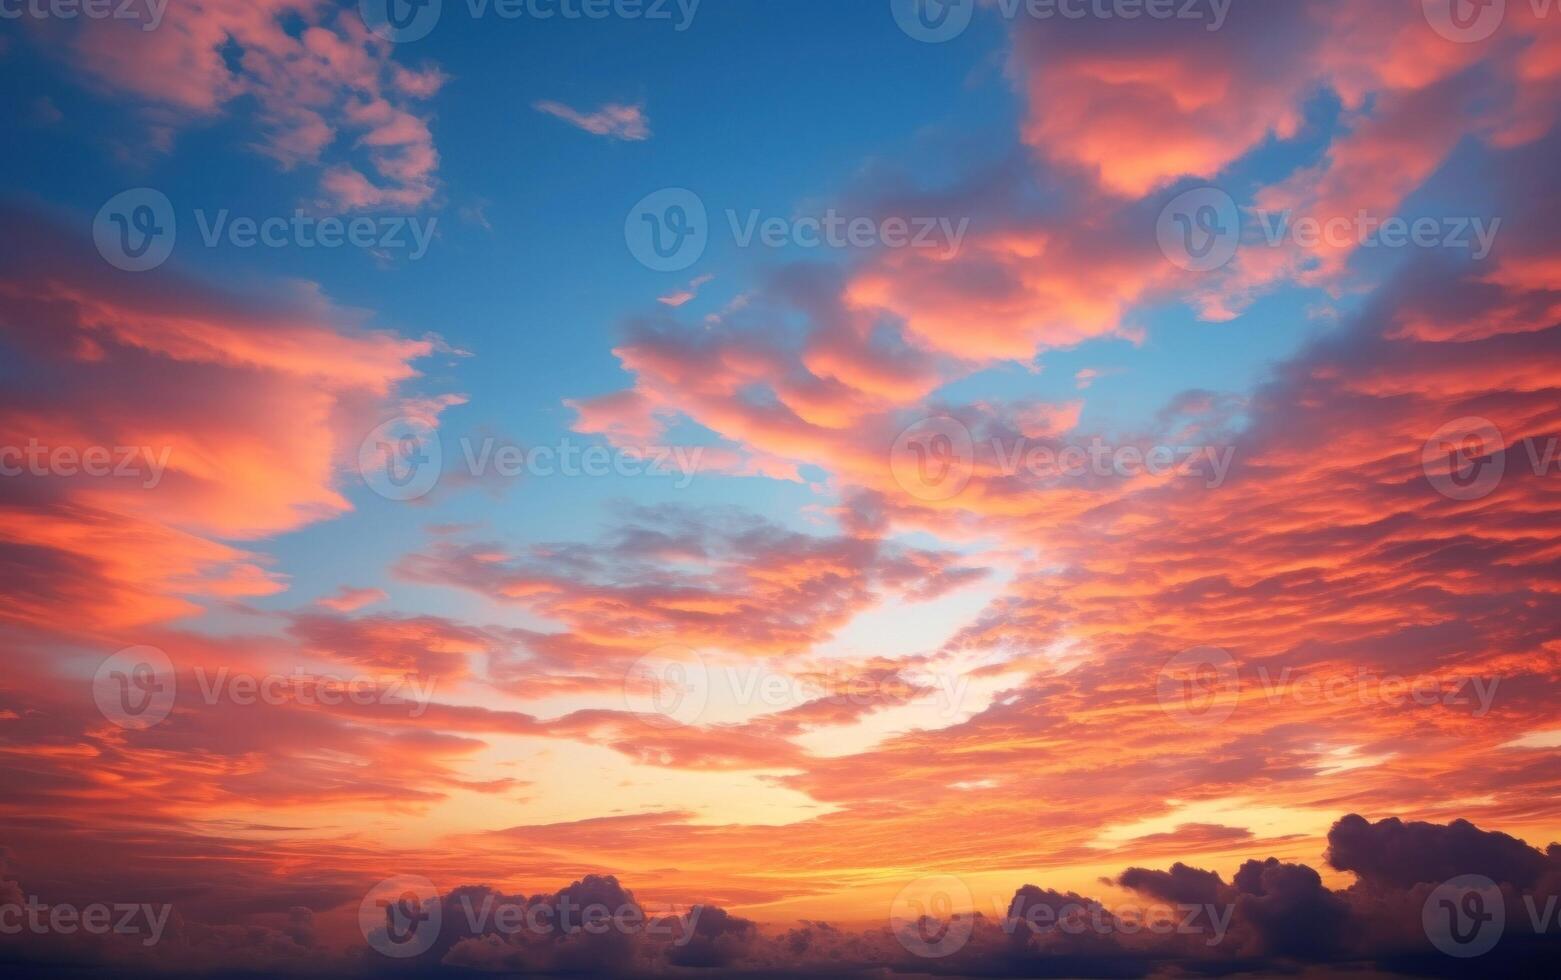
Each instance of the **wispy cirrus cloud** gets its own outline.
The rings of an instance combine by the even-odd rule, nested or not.
[[[623,141],[641,141],[649,139],[651,135],[649,120],[641,104],[607,103],[594,110],[583,112],[555,100],[540,100],[532,104],[534,109],[560,119],[589,133]]]

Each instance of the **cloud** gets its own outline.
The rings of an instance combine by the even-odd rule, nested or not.
[[[658,302],[673,308],[680,307],[697,297],[700,288],[715,278],[713,274],[706,274],[695,278],[684,288],[667,295],[658,298]]]
[[[435,96],[446,77],[436,68],[408,69],[391,61],[392,45],[370,33],[356,13],[319,0],[259,0],[253,3],[199,0],[169,6],[158,30],[146,31],[136,19],[88,18],[54,50],[71,61],[85,79],[109,97],[137,106],[149,126],[167,134],[214,118],[253,98],[257,138],[252,147],[285,169],[306,165],[325,167],[321,182],[326,207],[415,209],[431,203],[437,191],[438,156],[425,114],[416,103]],[[347,158],[360,150],[368,159],[367,171]]]
[[[342,613],[350,613],[369,605],[384,601],[389,595],[382,589],[353,587],[344,585],[331,595],[320,598],[318,604]]]
[[[570,639],[596,648],[595,658],[610,650],[631,659],[669,642],[697,650],[708,647],[751,653],[780,653],[811,648],[879,598],[879,589],[931,599],[984,574],[981,568],[959,564],[953,554],[905,548],[866,538],[810,536],[787,530],[758,517],[730,508],[669,507],[632,509],[630,519],[597,544],[547,543],[512,556],[494,544],[440,541],[400,562],[399,573],[408,580],[459,586],[497,600],[527,607],[568,626]]]
[[[4,574],[18,578],[0,609],[11,620],[62,631],[165,621],[195,610],[189,598],[223,600],[274,593],[283,587],[265,557],[235,543],[297,529],[351,509],[341,490],[350,452],[384,415],[402,410],[401,387],[418,376],[414,362],[435,352],[438,342],[363,328],[359,313],[334,307],[309,283],[284,287],[264,301],[221,293],[170,273],[152,282],[117,277],[91,250],[34,214],[7,208],[8,244],[0,287],[0,337],[18,368],[33,380],[0,396],[0,415],[19,441],[47,453],[104,447],[116,466],[109,476],[33,471],[0,484],[0,524],[6,528]]]
[[[606,103],[592,111],[582,112],[560,102],[549,100],[540,100],[532,104],[534,109],[562,120],[586,132],[622,141],[641,141],[649,139],[651,135],[649,123],[641,104]]]

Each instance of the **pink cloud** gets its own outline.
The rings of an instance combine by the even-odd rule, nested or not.
[[[556,101],[541,100],[532,104],[536,110],[554,116],[590,133],[624,141],[640,141],[648,139],[651,135],[649,124],[642,105],[635,104],[607,103],[592,111],[582,112]]]
[[[366,606],[385,601],[389,596],[383,589],[343,586],[334,593],[318,600],[319,605],[344,613],[354,612]]]
[[[327,169],[323,185],[331,206],[350,209],[389,206],[412,208],[428,204],[436,193],[438,158],[425,116],[413,105],[436,94],[446,77],[437,68],[407,69],[391,61],[392,45],[370,34],[356,14],[320,0],[197,1],[169,5],[163,22],[156,31],[141,31],[139,23],[100,19],[84,21],[70,44],[61,46],[86,77],[111,97],[137,102],[165,140],[178,128],[217,117],[242,97],[254,98],[261,135],[254,147],[286,168],[323,164]],[[345,163],[349,139],[371,149],[372,179]],[[226,58],[231,45],[240,52],[237,67]],[[290,18],[304,19],[302,31],[289,30]]]

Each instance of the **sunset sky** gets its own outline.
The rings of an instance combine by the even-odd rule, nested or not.
[[[376,972],[407,966],[359,916],[386,880],[432,883],[448,928],[414,963],[424,968],[657,973],[870,971],[1129,976],[1305,968],[1421,973],[1557,961],[1560,931],[1519,911],[1561,890],[1561,266],[1561,5],[1539,0],[792,0],[362,0],[116,0],[89,16],[67,0],[0,0],[0,378],[0,961],[134,971]],[[697,940],[598,947],[449,930],[455,893],[555,897],[577,883],[671,916],[706,912]],[[1088,943],[993,928],[1043,900],[1122,910],[1190,897],[1234,911],[1228,942],[1147,948],[1114,925]],[[6,927],[3,906],[36,896],[46,905],[167,904],[174,923],[157,943]],[[1506,895],[1506,936],[1486,961],[1451,958],[1429,924],[1438,885],[1476,875]],[[898,932],[925,911],[971,935],[929,951]]]

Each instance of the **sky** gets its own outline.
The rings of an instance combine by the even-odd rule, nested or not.
[[[1555,959],[1561,889],[1561,545],[1561,192],[1561,9],[1544,0],[797,0],[787,5],[680,0],[0,0],[0,127],[0,698],[0,963],[114,973],[756,975],[1108,976],[1515,973]],[[597,933],[559,923],[571,903],[637,912]],[[507,929],[473,906],[549,916]],[[95,906],[129,910],[124,926],[88,926]]]

